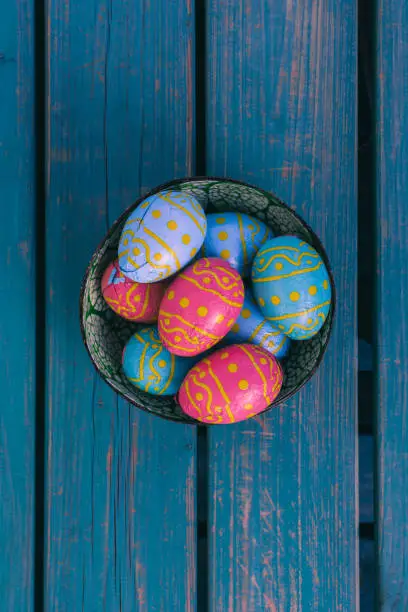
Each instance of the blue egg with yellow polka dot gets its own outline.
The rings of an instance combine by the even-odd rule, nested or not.
[[[207,216],[207,232],[202,251],[204,257],[220,257],[227,261],[244,277],[249,276],[253,260],[259,249],[269,238],[273,237],[273,232],[261,221],[243,213],[230,212],[224,213],[211,214]]]
[[[124,275],[134,281],[141,283],[153,283],[172,276],[192,260],[202,246],[206,233],[207,221],[202,207],[194,196],[186,192],[167,190],[153,195],[144,200],[132,213],[125,224],[120,239],[118,253],[120,269]]]
[[[158,333],[157,327],[152,326],[139,329],[130,339],[123,350],[122,361],[123,369],[128,380],[138,388],[155,395],[173,395],[178,391],[185,376],[197,361],[197,359],[181,357],[172,354],[163,346]]]
[[[266,320],[264,316],[261,312],[248,289],[246,289],[244,303],[240,315],[228,334],[226,336],[223,344],[227,345],[230,344],[251,343],[262,347],[279,359],[284,358],[288,353],[290,345],[290,339]]]
[[[295,340],[303,340],[311,338],[320,330],[326,319],[331,306],[331,286],[329,274],[321,257],[309,244],[293,236],[281,236],[270,240],[264,244],[257,254],[252,266],[252,286],[255,299],[266,319],[286,335]]]

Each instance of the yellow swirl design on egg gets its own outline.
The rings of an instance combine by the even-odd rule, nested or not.
[[[278,260],[282,259],[286,261],[290,264],[294,266],[299,267],[302,263],[302,259],[305,257],[316,259],[320,259],[318,255],[312,253],[306,252],[302,252],[299,256],[297,260],[292,259],[284,253],[275,254],[270,257],[266,262],[260,266],[257,266],[256,269],[259,273],[265,271],[274,260],[278,259]],[[265,255],[267,251],[264,252],[263,255]],[[285,278],[282,276],[279,278]]]
[[[193,214],[180,204],[172,199],[171,197],[165,194],[161,193],[159,197],[181,211],[190,218],[197,227],[202,235],[205,235],[205,232],[201,224]],[[202,217],[201,213],[199,217]]]
[[[302,316],[320,309],[328,305],[330,305],[331,301],[332,300],[328,300],[318,305],[303,311],[284,315],[276,317],[266,317],[267,320],[274,321],[280,321],[292,318],[296,318]],[[324,316],[320,314],[319,316]],[[288,333],[290,332],[285,332]]]
[[[156,234],[146,227],[144,227],[144,232],[150,237],[156,240],[173,258],[175,262],[177,267],[176,269],[179,269],[181,267],[180,262],[176,254],[172,248],[163,240]]]
[[[163,316],[171,320],[173,318],[174,318],[195,331],[206,337],[210,338],[214,340],[219,340],[219,336],[211,333],[202,329],[197,326],[186,320],[180,315],[174,313],[170,313],[162,310],[161,313]],[[160,318],[160,323],[161,323],[165,331],[173,331],[166,329],[164,324]]]
[[[241,345],[240,348],[242,352],[247,355],[252,364],[259,376],[262,381],[263,385],[263,395],[265,400],[269,403],[270,403],[270,397],[267,392],[267,381],[262,371],[256,362],[252,355],[245,347]]]
[[[185,280],[194,285],[203,291],[209,293],[213,294],[220,298],[226,304],[240,308],[242,306],[242,302],[236,302],[228,299],[224,295],[217,291],[213,289],[205,287],[195,280],[190,277],[182,273],[178,276],[184,280]]]

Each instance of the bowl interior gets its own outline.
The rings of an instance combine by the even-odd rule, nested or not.
[[[292,343],[290,352],[284,363],[285,378],[281,393],[269,408],[285,400],[296,392],[313,374],[319,364],[327,345],[332,325],[335,295],[333,280],[326,254],[317,236],[292,210],[273,195],[260,189],[227,179],[204,179],[179,180],[156,188],[151,194],[170,187],[188,191],[195,195],[207,212],[239,211],[255,216],[269,225],[276,235],[290,234],[296,235],[311,244],[322,256],[330,273],[332,285],[333,305],[320,332],[310,340]],[[116,258],[121,231],[128,216],[146,196],[145,195],[126,211],[115,223],[91,260],[83,284],[81,294],[81,325],[84,341],[91,358],[98,371],[109,385],[131,403],[150,412],[176,421],[193,422],[181,412],[175,398],[151,395],[138,389],[129,382],[123,373],[121,365],[121,356],[125,343],[140,326],[122,319],[109,308],[102,297],[101,278],[108,264]]]

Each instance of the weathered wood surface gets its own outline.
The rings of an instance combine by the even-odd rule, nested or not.
[[[33,611],[34,559],[34,512],[35,462],[34,455],[35,433],[35,358],[36,354],[35,333],[35,197],[34,74],[33,48],[34,44],[33,3],[29,0],[20,0],[4,7],[0,24],[0,80],[2,89],[0,100],[0,262],[1,273],[0,302],[2,309],[0,320],[0,353],[1,357],[0,378],[1,399],[0,412],[0,547],[2,555],[0,566],[1,609],[25,612]]]
[[[377,424],[377,527],[379,606],[384,611],[402,612],[408,609],[408,565],[407,561],[408,539],[408,384],[408,335],[407,312],[408,288],[407,266],[408,256],[408,175],[407,171],[408,143],[407,85],[408,81],[408,6],[406,2],[379,0],[377,10],[377,64],[376,97],[377,146],[376,155],[377,203],[377,312],[375,331],[376,336]]]
[[[298,210],[322,238],[332,264],[338,291],[338,304],[335,328],[327,355],[317,375],[296,398],[267,416],[236,426],[210,430],[210,610],[219,612],[238,610],[242,612],[316,610],[357,610],[358,592],[356,402],[356,253],[357,229],[356,176],[356,53],[357,19],[355,0],[261,0],[257,2],[226,0],[208,0],[208,47],[207,172],[242,179],[272,190]]]
[[[194,161],[194,87],[193,10],[191,2],[160,2],[156,0],[105,2],[72,2],[49,0],[49,57],[47,244],[47,424],[46,481],[45,609],[49,611],[123,612],[194,611],[196,598],[195,485],[196,428],[169,423],[140,412],[119,400],[97,376],[82,344],[79,329],[78,302],[81,279],[92,253],[114,219],[143,191],[173,177],[192,173]]]

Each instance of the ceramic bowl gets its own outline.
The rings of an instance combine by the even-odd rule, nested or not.
[[[80,322],[84,343],[92,361],[102,378],[123,398],[139,408],[167,419],[187,423],[196,423],[183,413],[175,398],[151,395],[138,389],[127,380],[121,367],[121,358],[124,345],[140,325],[122,319],[111,310],[104,301],[101,290],[101,278],[108,264],[115,259],[122,229],[130,213],[148,196],[168,188],[186,190],[194,194],[208,212],[240,211],[256,217],[270,226],[276,236],[284,234],[295,235],[311,244],[322,257],[329,272],[332,288],[332,305],[323,327],[318,334],[309,340],[292,343],[291,349],[283,364],[285,373],[283,386],[279,395],[267,410],[285,401],[297,392],[312,377],[320,363],[327,347],[332,326],[335,306],[335,287],[328,259],[320,240],[307,224],[291,209],[273,194],[245,183],[229,179],[206,177],[176,180],[158,187],[142,197],[129,207],[113,225],[91,259],[82,284],[80,299]]]

